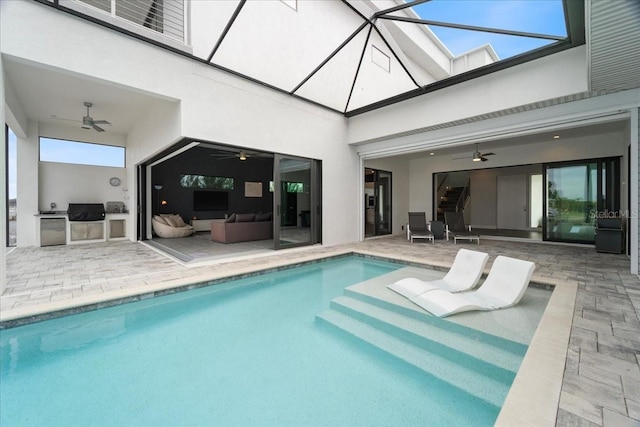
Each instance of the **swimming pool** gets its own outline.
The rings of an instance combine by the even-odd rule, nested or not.
[[[397,270],[402,265],[357,257],[346,257],[170,295],[0,331],[1,360],[0,387],[1,426],[55,425],[234,425],[492,425],[500,409],[387,355],[318,325],[316,314],[328,308],[331,300],[341,295],[345,287]]]

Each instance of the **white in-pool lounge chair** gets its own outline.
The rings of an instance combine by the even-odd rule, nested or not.
[[[487,278],[478,290],[456,294],[443,290],[433,290],[410,298],[411,301],[433,314],[437,316],[442,317],[465,311],[478,310],[491,310],[509,307],[517,304],[524,295],[536,265],[531,262],[502,256],[498,256],[494,262]]]
[[[390,289],[408,298],[410,298],[432,290],[442,289],[454,292],[460,292],[470,290],[478,283],[489,256],[487,253],[460,248],[449,271],[443,279],[426,282],[416,278],[406,278],[386,286]]]

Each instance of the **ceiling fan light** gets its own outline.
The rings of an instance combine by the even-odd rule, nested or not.
[[[481,158],[479,157],[474,156],[474,159],[473,157],[472,161],[477,162],[481,161]]]
[[[246,155],[243,150],[242,152],[241,150],[239,157],[240,160],[243,161],[247,159]]]

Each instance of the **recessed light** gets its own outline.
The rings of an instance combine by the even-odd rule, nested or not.
[[[430,152],[429,155],[432,156],[436,153],[433,152]]]
[[[560,135],[555,135],[554,134],[553,139],[559,139],[560,137]]]

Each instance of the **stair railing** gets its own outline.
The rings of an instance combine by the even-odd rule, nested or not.
[[[437,199],[436,200],[435,206],[438,207],[443,199],[449,187],[445,185],[447,182],[449,177],[449,173],[446,173],[441,181],[438,186],[436,194]]]
[[[470,196],[470,178],[465,185],[465,186],[458,199],[456,205],[456,212],[463,211],[467,200]]]

